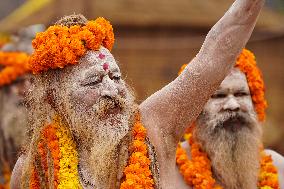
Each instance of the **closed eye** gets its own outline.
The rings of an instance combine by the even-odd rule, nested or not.
[[[83,86],[93,86],[101,82],[97,81],[93,81],[88,83],[87,83]]]
[[[248,96],[249,94],[245,92],[238,92],[234,94],[235,97],[239,97]]]
[[[96,77],[86,80],[88,81],[83,82],[82,86],[93,86],[98,84],[102,82],[102,78],[104,77],[100,77],[96,76]]]

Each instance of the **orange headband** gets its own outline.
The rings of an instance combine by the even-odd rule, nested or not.
[[[110,22],[99,16],[95,21],[88,21],[85,26],[79,26],[77,25],[69,27],[60,25],[51,26],[44,32],[38,33],[32,43],[35,51],[31,57],[30,66],[31,70],[35,73],[39,73],[51,69],[62,68],[69,64],[77,64],[80,57],[84,55],[87,50],[98,50],[101,45],[110,50],[111,50],[114,43],[114,36],[113,29]]]

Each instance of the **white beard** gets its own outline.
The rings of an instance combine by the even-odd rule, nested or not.
[[[225,123],[216,119],[209,122],[205,121],[209,119],[203,114],[199,119],[194,134],[196,140],[200,142],[203,149],[208,155],[211,161],[212,168],[214,177],[216,178],[217,182],[227,189],[237,189],[241,188],[246,189],[257,189],[257,181],[259,173],[260,161],[260,154],[261,136],[262,132],[261,127],[254,118],[247,121],[248,117],[245,118],[246,123],[242,123],[238,126],[234,125],[238,130],[227,130],[219,123]],[[224,122],[229,116],[225,116],[222,118]],[[250,124],[246,126],[243,124]]]
[[[123,174],[123,169],[127,163],[128,155],[128,151],[131,139],[131,132],[136,104],[132,101],[127,99],[126,100],[122,99],[119,100],[119,106],[121,109],[114,113],[109,113],[109,110],[113,109],[118,105],[113,103],[113,101],[108,98],[104,99],[103,98],[85,112],[77,111],[73,109],[68,109],[69,121],[68,121],[71,126],[71,131],[76,141],[79,155],[79,163],[83,173],[84,173],[85,177],[84,179],[88,178],[95,183],[98,188],[113,188],[117,181]]]

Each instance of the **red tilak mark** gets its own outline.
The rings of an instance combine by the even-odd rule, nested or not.
[[[105,55],[101,53],[100,53],[98,57],[101,59],[104,59],[105,57]]]
[[[108,63],[104,63],[103,66],[103,68],[105,71],[109,69],[109,67]]]

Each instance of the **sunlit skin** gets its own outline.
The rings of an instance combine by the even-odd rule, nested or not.
[[[123,169],[127,160],[129,140],[128,134],[130,126],[126,120],[131,116],[131,108],[137,106],[141,115],[141,120],[147,131],[147,135],[156,152],[155,160],[159,167],[159,175],[155,175],[157,188],[174,189],[180,184],[180,175],[175,165],[175,159],[176,147],[188,124],[197,118],[206,102],[228,73],[250,36],[261,8],[264,2],[263,0],[237,0],[230,9],[211,30],[208,34],[200,51],[181,75],[166,86],[149,97],[139,106],[132,102],[133,98],[125,83],[121,78],[121,74],[115,60],[108,50],[102,48],[98,51],[90,51],[80,59],[79,64],[64,69],[57,82],[55,78],[50,78],[55,83],[51,87],[54,92],[50,94],[50,99],[54,101],[55,108],[51,111],[63,114],[75,137],[76,141],[80,140],[78,148],[80,165],[83,172],[83,177],[100,188],[118,188]],[[106,110],[115,109],[104,116],[100,102],[105,102],[110,97],[121,99],[124,108],[116,108],[112,106]],[[12,181],[12,188],[19,187],[21,172],[21,163],[25,157],[21,156],[13,172]],[[90,185],[83,188],[95,188]],[[193,107],[189,112],[188,107]],[[52,88],[58,85],[59,88]]]
[[[76,101],[83,102],[86,106],[91,107],[97,101],[100,96],[108,96],[112,97],[118,95],[125,97],[126,93],[126,86],[125,82],[121,78],[121,74],[120,70],[113,57],[106,48],[102,48],[102,50],[95,52],[90,52],[81,60],[82,66],[80,63],[80,72],[78,72],[78,69],[74,70],[73,77],[71,73],[70,79],[72,84],[69,88],[71,91],[72,98]],[[100,54],[104,56],[104,58],[99,58]],[[80,108],[83,105],[79,104]],[[90,57],[90,60],[87,59]]]
[[[204,107],[202,112],[206,112],[206,120],[199,121],[199,119],[203,119],[201,115],[196,122],[196,127],[202,127],[202,123],[211,125],[213,127],[214,123],[218,122],[214,120],[221,120],[221,118],[225,112],[233,112],[237,113],[241,112],[248,116],[252,116],[252,119],[256,119],[256,113],[255,113],[250,93],[245,74],[235,67],[231,72],[223,81],[220,86],[207,102]],[[284,158],[279,154],[271,150],[266,150],[266,153],[272,155],[274,165],[277,167],[279,175],[279,180],[281,188],[284,187],[283,183],[284,173]],[[237,120],[226,124],[222,124],[223,129],[227,130],[227,132],[233,132],[232,135],[234,135],[234,133],[241,132],[243,128],[248,126]],[[183,142],[182,145],[187,151],[188,156],[191,157],[190,152],[190,148],[187,142]],[[261,130],[263,126],[257,121],[256,127]],[[251,154],[252,161],[258,162]],[[244,150],[243,148],[243,153],[246,154],[251,153]],[[247,173],[255,170],[247,169]],[[224,160],[225,156],[221,161],[231,161],[225,159]],[[257,152],[260,147],[255,146]],[[258,168],[254,171],[258,173]],[[242,175],[247,175],[244,171]],[[246,132],[250,132],[250,129],[245,131]],[[254,185],[256,189],[256,184],[251,184]],[[219,145],[215,143],[216,147]],[[219,181],[220,185],[223,183]],[[255,126],[251,125],[250,128]],[[203,122],[206,121],[206,123]],[[211,129],[214,130],[214,128]]]

